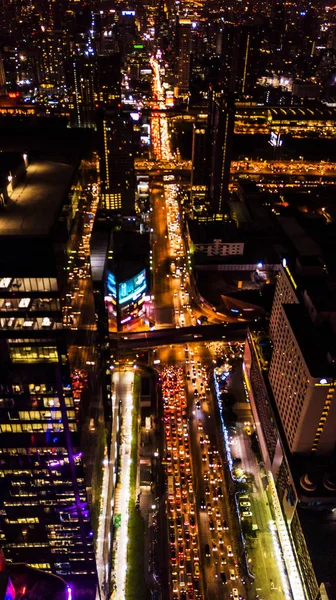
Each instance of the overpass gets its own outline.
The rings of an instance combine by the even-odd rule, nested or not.
[[[207,341],[219,341],[224,339],[227,341],[243,341],[246,335],[248,324],[244,322],[236,323],[203,325],[183,327],[179,328],[173,327],[157,330],[137,332],[110,333],[110,338],[111,342],[116,344],[119,352],[130,352],[139,349],[148,349],[165,345]]]

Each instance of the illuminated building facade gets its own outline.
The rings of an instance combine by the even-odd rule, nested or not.
[[[334,376],[334,358],[331,340],[317,325],[318,319],[309,317],[307,306],[313,306],[306,291],[304,295],[305,305],[299,302],[299,292],[298,285],[285,262],[279,273],[271,319],[271,330],[274,348],[269,371],[269,379],[286,438],[291,452],[305,454],[312,452],[320,454],[329,454],[333,452],[336,440],[334,424],[336,417],[336,398]]]
[[[68,344],[62,316],[62,300],[66,278],[65,261],[68,236],[76,209],[76,197],[69,193],[77,172],[71,165],[44,161],[28,166],[25,183],[16,187],[1,219],[0,300],[0,430],[1,434],[0,453],[0,535],[1,545],[10,561],[21,562],[43,569],[85,586],[89,598],[94,599],[97,581],[93,537],[84,471],[84,460],[81,450],[79,421],[83,422],[82,406],[73,391],[78,382],[71,377],[68,356]]]
[[[230,173],[234,127],[235,112],[233,96],[230,94],[226,97],[221,97],[217,98],[213,90],[211,94],[209,110],[209,126],[211,149],[210,147],[211,156],[210,179],[209,187],[210,205],[210,211],[214,220],[219,220],[223,219],[224,207],[229,198],[229,191]]]
[[[209,171],[209,135],[206,121],[198,119],[193,125],[192,150],[191,194],[191,199],[194,216],[197,218],[202,218],[203,214],[207,213],[208,203]]]
[[[135,214],[135,189],[136,185],[134,163],[133,125],[130,117],[126,114],[105,111],[101,116],[98,129],[99,135],[99,141],[101,146],[100,157],[101,191],[102,189],[101,204],[101,209],[125,216]]]
[[[177,82],[178,96],[184,96],[188,95],[190,82],[190,69],[191,47],[191,21],[187,19],[179,19],[177,27]]]
[[[117,322],[118,329],[144,315],[144,303],[148,288],[146,270],[142,268],[140,264],[122,263],[118,263],[114,268],[114,272],[107,270],[106,289],[106,300],[111,303],[111,308],[113,315]]]

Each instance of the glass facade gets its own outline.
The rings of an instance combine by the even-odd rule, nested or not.
[[[0,470],[0,543],[9,561],[29,563],[71,580],[88,576],[94,581],[96,576],[94,549],[79,433],[80,405],[78,397],[74,398],[67,356],[65,332],[62,328],[62,317],[60,295],[56,278],[23,278],[3,277],[0,281]]]

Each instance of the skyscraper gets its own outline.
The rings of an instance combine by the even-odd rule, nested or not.
[[[98,130],[101,149],[100,156],[101,190],[102,190],[101,201],[101,208],[125,216],[135,214],[135,181],[133,135],[133,128],[130,116],[124,113],[116,112],[102,111],[99,120]]]
[[[14,562],[22,562],[63,576],[68,580],[82,582],[90,598],[94,598],[97,580],[92,528],[84,472],[84,460],[80,444],[79,418],[85,421],[83,410],[75,396],[68,358],[67,334],[63,327],[62,300],[66,278],[65,262],[67,254],[68,233],[67,228],[76,213],[76,194],[72,194],[72,186],[76,179],[76,168],[68,164],[40,160],[29,166],[24,183],[13,190],[11,200],[2,212],[0,227],[1,234],[0,287],[0,429],[1,433],[0,450],[0,540],[7,557]]]
[[[292,453],[307,454],[311,453],[324,454],[332,454],[335,448],[336,438],[334,423],[336,418],[335,367],[335,352],[332,333],[330,327],[320,324],[317,316],[318,312],[306,289],[301,300],[301,290],[285,262],[279,274],[271,316],[271,330],[274,348],[269,371],[269,380],[287,441]],[[324,285],[321,279],[318,285]],[[306,306],[310,308],[310,316]]]
[[[178,87],[177,96],[187,96],[189,91],[190,79],[190,69],[191,47],[191,21],[188,19],[179,19],[177,27],[177,63],[176,67],[177,71],[177,89]]]
[[[232,147],[234,131],[234,119],[235,111],[233,94],[230,93],[226,96],[218,95],[212,90],[210,98],[209,111],[209,127],[211,159],[209,192],[210,200],[210,210],[214,219],[219,220],[223,218],[224,206],[229,197],[230,168],[231,164]]]
[[[191,194],[191,199],[194,216],[202,217],[205,212],[207,212],[208,204],[209,172],[209,137],[207,123],[203,120],[197,120],[193,127],[192,150]]]

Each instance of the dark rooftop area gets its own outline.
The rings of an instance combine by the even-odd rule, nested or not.
[[[215,239],[220,239],[224,242],[236,242],[243,241],[237,229],[235,224],[231,222],[227,223],[222,221],[223,222],[196,223],[198,222],[188,219],[188,226],[191,238],[194,243],[211,243]]]
[[[313,377],[333,377],[332,368],[327,358],[327,354],[335,355],[335,344],[329,324],[319,326],[315,326],[305,312],[304,308],[299,304],[284,304],[283,308],[297,341],[310,372]]]
[[[74,167],[68,164],[48,161],[33,162],[28,168],[26,176],[14,190],[8,203],[0,212],[0,230],[1,236],[44,236],[49,234],[56,220],[70,186],[74,171]]]

